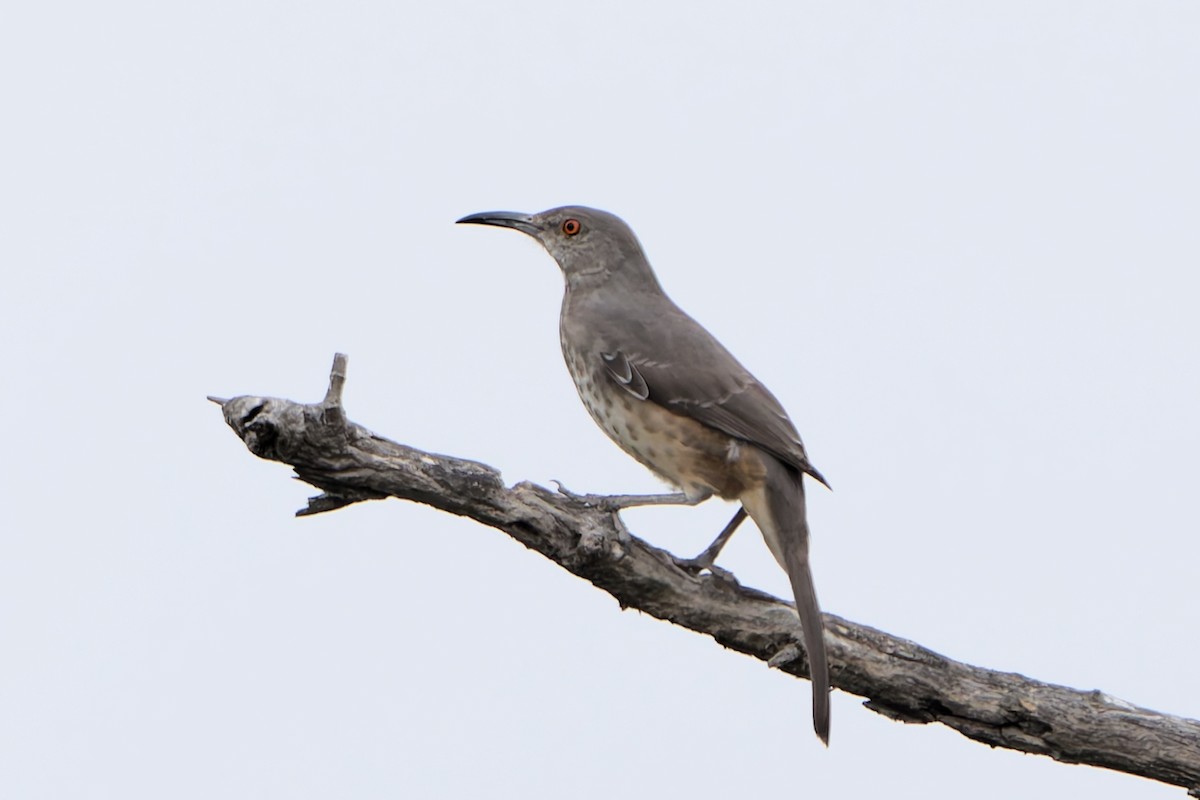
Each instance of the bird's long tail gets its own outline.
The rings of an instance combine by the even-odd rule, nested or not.
[[[801,624],[813,691],[813,724],[815,732],[827,746],[829,737],[830,723],[829,673],[822,618],[809,565],[809,531],[807,523],[805,494],[801,474],[770,457],[764,489],[742,498],[747,510],[763,533],[769,547],[789,577]]]

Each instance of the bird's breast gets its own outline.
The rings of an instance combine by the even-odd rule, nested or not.
[[[763,455],[756,447],[650,401],[636,398],[608,378],[600,358],[587,359],[574,349],[563,346],[565,361],[583,403],[598,426],[621,448],[661,477],[693,496],[713,494],[729,499],[740,496],[747,488],[760,482],[765,474]]]

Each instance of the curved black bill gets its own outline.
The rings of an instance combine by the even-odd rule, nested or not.
[[[458,219],[455,224],[477,224],[511,228],[530,235],[536,235],[541,229],[534,223],[531,215],[516,212],[494,211],[472,214]]]

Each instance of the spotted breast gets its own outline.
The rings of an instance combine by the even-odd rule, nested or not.
[[[692,499],[716,495],[730,500],[737,497],[766,474],[761,451],[756,447],[658,405],[651,399],[641,400],[614,383],[600,355],[588,356],[568,347],[564,342],[564,359],[582,402],[595,422],[622,449],[666,481],[678,487]]]

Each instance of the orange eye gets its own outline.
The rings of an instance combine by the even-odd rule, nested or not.
[[[561,229],[566,236],[573,236],[580,232],[581,228],[581,224],[577,219],[569,218],[562,223]]]

